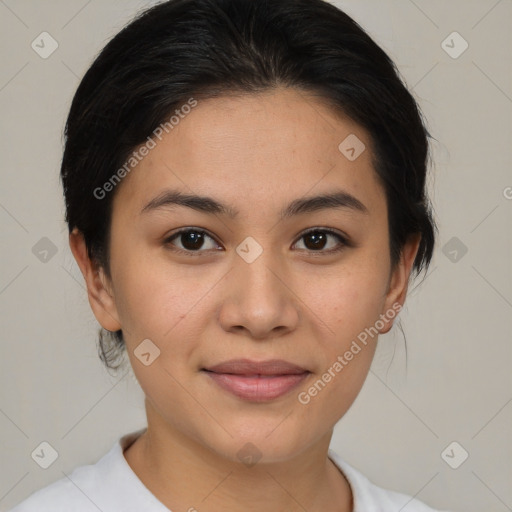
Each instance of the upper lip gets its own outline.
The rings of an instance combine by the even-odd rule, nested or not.
[[[279,359],[274,359],[262,361],[255,361],[247,359],[232,359],[203,369],[216,373],[244,375],[285,375],[302,374],[309,371],[295,364]]]

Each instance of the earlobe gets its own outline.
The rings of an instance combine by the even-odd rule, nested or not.
[[[82,233],[75,228],[69,235],[69,242],[71,250],[84,278],[87,289],[89,302],[96,318],[102,327],[109,331],[116,331],[121,329],[115,302],[115,298],[109,287],[109,281],[105,274],[104,269],[91,259],[88,254],[86,244]]]
[[[421,238],[421,235],[412,235],[403,246],[399,261],[392,273],[384,306],[383,316],[390,319],[385,322],[385,326],[379,330],[380,334],[388,333],[393,325],[393,319],[396,315],[397,310],[400,311],[404,304],[406,298],[410,276],[416,255],[418,251]],[[392,312],[392,314],[386,314]]]

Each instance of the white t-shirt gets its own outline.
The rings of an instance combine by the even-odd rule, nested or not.
[[[143,429],[124,435],[114,445],[96,464],[77,467],[69,476],[65,477],[35,492],[9,512],[101,512],[170,512],[167,508],[147,489],[131,468],[124,457],[123,452],[147,429]],[[409,496],[380,488],[372,484],[365,476],[342,460],[337,454],[329,449],[329,457],[346,477],[351,487],[354,499],[353,512],[435,512],[435,510]]]

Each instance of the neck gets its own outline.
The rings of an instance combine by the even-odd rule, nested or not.
[[[222,510],[226,512],[280,512],[284,510],[291,512],[316,512],[352,512],[352,495],[350,487],[343,474],[327,456],[332,430],[326,436],[293,457],[280,462],[247,464],[226,459],[209,448],[168,425],[145,401],[148,415],[148,429],[124,453],[127,462],[145,486],[170,510],[175,510],[208,512]]]

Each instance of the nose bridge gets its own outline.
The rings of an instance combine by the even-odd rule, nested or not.
[[[272,301],[277,302],[281,299],[283,292],[280,288],[283,284],[275,275],[281,273],[282,266],[278,256],[273,249],[268,246],[264,247],[250,237],[249,237],[237,247],[238,262],[235,258],[234,278],[236,285],[237,291],[240,295],[241,300],[253,299],[256,301],[263,301],[269,305]]]
[[[286,270],[282,264],[278,254],[272,249],[261,245],[253,239],[246,239],[237,248],[237,253],[234,257],[233,267],[230,275],[228,289],[222,305],[220,318],[224,329],[229,330],[245,327],[255,337],[265,337],[274,329],[292,328],[298,317],[290,289],[286,284]]]

